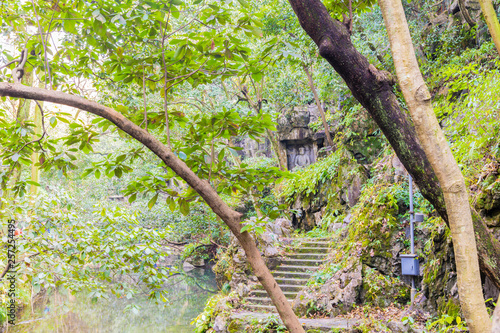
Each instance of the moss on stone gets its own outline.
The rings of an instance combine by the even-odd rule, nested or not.
[[[447,298],[443,297],[438,300],[438,313],[441,315],[446,314],[451,317],[455,318],[461,314],[461,310],[459,302],[459,300],[454,298],[450,298],[446,299]]]
[[[363,283],[361,295],[364,301],[376,306],[382,307],[386,307],[393,303],[406,304],[410,299],[410,287],[394,277],[384,275],[372,268],[365,266],[363,268]]]
[[[242,332],[244,327],[243,326],[244,323],[240,320],[238,319],[234,319],[228,324],[227,329],[227,331],[230,333],[235,333]]]

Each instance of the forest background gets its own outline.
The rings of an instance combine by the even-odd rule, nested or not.
[[[227,205],[245,211],[245,217],[289,215],[277,186],[283,178],[289,179],[285,191],[293,193],[312,191],[310,178],[287,172],[277,149],[274,158],[239,159],[235,138],[248,136],[277,146],[276,119],[298,106],[316,103],[308,75],[328,111],[324,120],[331,126],[342,124],[332,137],[339,147],[353,138],[378,142],[373,161],[392,154],[391,147],[376,127],[365,133],[356,133],[355,124],[363,109],[336,72],[320,57],[317,47],[302,30],[288,2],[183,2],[176,0],[165,4],[145,1],[111,2],[2,2],[3,54],[2,82],[14,82],[22,70],[22,84],[82,96],[116,110],[160,140],[201,179],[206,179]],[[167,254],[161,243],[190,241],[186,256],[212,243],[212,251],[229,244],[229,231],[184,181],[142,145],[104,119],[46,103],[33,103],[2,97],[2,217],[15,217],[24,235],[19,239],[21,280],[26,302],[41,290],[60,287],[74,291],[86,290],[90,297],[101,298],[110,290],[117,296],[133,297],[138,291],[136,283],[115,283],[114,274],[138,274],[153,300],[167,300],[160,286],[172,273],[155,267],[158,258]],[[497,96],[498,57],[477,7],[456,10],[460,3],[414,1],[404,4],[420,66],[433,97],[434,108],[469,186],[481,193],[496,191],[496,179],[481,183],[496,166],[498,148]],[[344,15],[354,45],[375,67],[394,73],[394,67],[379,8],[371,2],[349,3],[326,2],[330,14],[339,19],[353,6],[352,22]],[[347,211],[335,210],[327,214],[320,228],[328,229],[329,224],[345,217]],[[130,207],[109,203],[108,196],[126,194]],[[338,172],[330,164],[319,172],[333,178]],[[406,105],[396,85],[394,91],[402,107]],[[245,230],[260,232],[261,226],[248,224]],[[320,121],[310,126],[320,130],[325,125]],[[308,177],[319,177],[316,169]],[[491,230],[498,235],[498,225]]]

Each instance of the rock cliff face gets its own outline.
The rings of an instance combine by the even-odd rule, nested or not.
[[[322,148],[324,138],[315,135],[314,131],[310,129],[309,124],[318,119],[318,110],[316,106],[311,105],[304,107],[296,107],[290,112],[281,116],[277,119],[278,127],[278,138],[280,145],[280,149],[286,153],[288,171],[300,167],[304,167],[313,163],[317,160],[318,150]]]
[[[366,111],[362,109],[353,116],[341,116],[348,119],[337,119],[330,122],[330,130],[332,137],[336,137],[337,141],[355,160],[348,158],[340,165],[336,180],[327,178],[316,184],[315,194],[307,193],[301,193],[297,195],[291,207],[297,212],[292,218],[292,223],[295,228],[309,230],[318,225],[324,217],[327,206],[334,207],[338,210],[348,210],[356,204],[361,192],[361,188],[369,177],[369,168],[381,150],[383,140],[375,124]],[[319,126],[320,130],[315,132],[309,126],[312,122],[317,120],[319,116],[316,106],[311,105],[307,107],[298,108],[278,118],[278,135],[280,142],[280,147],[286,152],[289,170],[295,170],[313,163],[318,159],[335,151],[337,147],[324,147],[324,133],[323,126]]]
[[[349,219],[340,227],[332,241],[334,247],[328,261],[322,269],[316,273],[312,283],[297,296],[293,305],[296,312],[303,316],[312,310],[335,315],[348,312],[357,304],[369,304],[385,308],[391,304],[405,305],[410,299],[410,279],[402,275],[399,255],[408,252],[409,242],[408,221],[404,214],[408,209],[405,202],[398,198],[399,187],[385,181],[381,178],[379,183],[367,188],[362,194]],[[420,260],[420,276],[416,281],[417,289],[421,291],[417,294],[415,308],[425,313],[455,313],[459,307],[453,251],[451,239],[444,223],[435,217],[427,217],[426,222],[417,226],[415,247]]]
[[[485,166],[482,173],[479,177],[477,184],[473,186],[473,190],[475,190],[477,197],[475,206],[484,218],[491,231],[498,237],[500,237],[500,165],[495,163],[491,163]]]
[[[273,155],[270,143],[268,139],[264,138],[259,141],[257,141],[248,137],[245,137],[234,140],[235,146],[242,148],[242,150],[238,150],[238,154],[241,159],[253,158],[260,157],[272,157]]]

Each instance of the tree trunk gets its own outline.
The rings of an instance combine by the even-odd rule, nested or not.
[[[262,218],[264,216],[258,204],[258,198],[256,194],[255,193],[253,186],[252,185],[249,189],[250,195],[251,200],[255,210],[258,218]],[[233,159],[234,163],[238,165],[238,168],[241,164],[241,161],[238,155],[234,156],[236,155],[231,154],[231,155]],[[231,148],[234,147],[231,138],[229,140],[229,144]]]
[[[401,0],[379,0],[380,6],[388,34],[398,80],[416,129],[418,137],[443,189],[445,204],[449,219],[449,225],[453,242],[457,272],[457,281],[460,303],[470,331],[474,333],[487,332],[491,330],[491,325],[483,297],[476,245],[468,194],[464,179],[436,117],[431,102],[431,96],[419,68]]]
[[[495,310],[493,314],[492,321],[492,328],[491,333],[500,333],[500,295],[499,297],[496,304]]]
[[[382,131],[406,169],[413,177],[422,194],[434,207],[447,224],[448,220],[443,193],[435,173],[418,140],[414,126],[406,112],[400,108],[392,87],[394,80],[388,72],[378,70],[363,56],[357,51],[350,40],[350,36],[345,26],[337,20],[333,20],[320,0],[289,0],[297,16],[302,27],[318,46],[320,55],[327,60],[345,81],[354,96],[370,114]],[[492,235],[481,217],[476,212],[473,217],[480,266],[483,272],[500,288],[500,243]]]
[[[117,111],[80,97],[56,91],[24,86],[20,84],[0,83],[0,96],[6,96],[44,101],[65,105],[86,111],[109,120],[122,130],[151,150],[157,156],[200,195],[211,208],[225,223],[238,240],[243,248],[254,273],[272,300],[284,324],[290,332],[304,333],[304,331],[293,311],[290,304],[264,262],[254,240],[248,232],[241,232],[241,214],[231,209],[220,197],[207,181],[201,179],[181,160],[167,147],[152,135],[129,120]]]
[[[31,166],[31,180],[39,184],[40,167],[34,164],[40,163],[39,162],[40,155],[37,151],[33,151],[31,158],[32,163]],[[34,118],[34,122],[35,126],[34,131],[33,140],[39,139],[42,134],[42,117],[41,110],[39,110],[37,105],[35,109]],[[34,198],[38,193],[38,186],[32,184],[30,187],[30,193]],[[40,102],[40,103],[43,108],[43,102]],[[40,81],[40,88],[42,83]]]
[[[272,148],[277,157],[280,170],[285,171],[287,170],[286,156],[285,158],[280,150],[278,140],[272,131],[266,129],[267,136],[270,141],[271,145]]]
[[[466,0],[458,0],[458,5],[460,9],[460,11],[462,15],[468,24],[470,28],[474,27],[476,24],[472,18],[471,17],[469,12],[466,7]]]
[[[20,179],[22,171],[22,166],[20,162],[16,162],[9,180],[8,179],[7,187],[4,193],[4,198],[12,199],[12,189]],[[19,101],[19,105],[16,114],[16,120],[18,124],[22,124],[24,126],[26,121],[29,119],[31,103],[32,100],[24,99]],[[33,73],[26,70],[21,80],[22,84],[32,86],[33,82]]]
[[[306,65],[303,65],[304,71],[305,71],[308,78],[309,84],[314,96],[316,104],[320,113],[325,132],[326,141],[328,145],[328,146],[333,147],[333,143],[332,139],[330,135],[329,129],[324,110],[323,109],[315,88],[312,76],[309,70]]]
[[[491,0],[479,0],[480,6],[484,17],[486,22],[493,41],[496,47],[498,53],[500,54],[500,25],[494,8]]]

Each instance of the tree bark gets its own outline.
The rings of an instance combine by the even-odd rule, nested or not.
[[[492,320],[492,328],[491,333],[500,333],[500,297],[499,295],[493,315]]]
[[[422,194],[433,206],[447,224],[448,220],[443,193],[435,173],[418,140],[414,126],[406,112],[401,109],[393,90],[394,80],[388,72],[378,70],[362,55],[355,48],[350,40],[350,36],[345,26],[337,20],[333,20],[320,0],[288,0],[297,16],[302,27],[318,46],[320,55],[328,61],[344,80],[354,96],[369,113],[381,129],[406,169],[413,177]],[[480,267],[499,289],[500,287],[500,244],[489,231],[482,218],[474,212],[473,219],[478,251]]]
[[[278,140],[272,131],[266,129],[267,136],[270,141],[271,146],[273,150],[277,157],[280,170],[285,171],[287,170],[287,165],[286,160],[284,154],[280,151],[279,144]]]
[[[419,68],[401,0],[379,0],[380,6],[388,34],[392,54],[399,83],[414,123],[418,137],[443,189],[445,204],[449,219],[449,225],[453,242],[457,275],[457,281],[460,303],[470,331],[474,333],[487,332],[491,330],[491,324],[486,308],[483,296],[474,231],[469,201],[469,197],[463,176],[437,120],[431,102],[431,96]]]
[[[316,91],[311,73],[306,65],[303,65],[304,71],[305,71],[308,78],[309,85],[313,93],[318,110],[320,113],[325,132],[326,141],[328,145],[328,146],[333,147],[333,142],[330,133],[327,121],[326,120],[325,112],[324,111]]]
[[[40,167],[35,164],[39,163],[40,154],[36,151],[34,151],[31,156],[32,165],[31,166],[31,180],[39,184],[40,171]],[[34,122],[35,126],[34,131],[33,140],[37,140],[42,134],[43,129],[42,128],[42,111],[38,109],[38,105],[35,109],[34,118]],[[30,187],[30,193],[33,197],[32,201],[36,199],[33,198],[38,194],[39,187],[35,185],[31,184]],[[40,102],[40,103],[43,108],[43,102]],[[39,85],[41,88],[41,81]]]
[[[3,196],[9,200],[13,200],[13,194],[11,190],[17,183],[20,179],[22,171],[22,164],[19,162],[15,162],[12,173],[8,181],[6,190]],[[31,100],[25,99],[20,100],[18,108],[16,114],[16,120],[18,124],[22,124],[24,126],[26,121],[29,120],[30,111],[31,105]],[[33,82],[33,73],[30,71],[25,71],[21,81],[22,84],[32,86]]]
[[[76,96],[56,91],[24,86],[20,84],[0,83],[0,96],[30,99],[65,105],[83,110],[111,121],[115,125],[148,148],[179,176],[187,182],[205,201],[211,208],[226,224],[239,241],[244,250],[256,276],[272,300],[285,326],[292,332],[304,332],[289,303],[264,262],[254,240],[248,232],[241,232],[242,225],[240,224],[241,214],[231,209],[219,196],[206,180],[201,179],[181,160],[167,147],[152,135],[116,111],[92,101]]]
[[[462,14],[462,15],[468,24],[470,28],[474,27],[476,24],[473,19],[472,19],[468,10],[466,7],[466,0],[458,0],[458,4],[460,11]]]
[[[493,41],[496,47],[498,53],[500,54],[500,25],[494,8],[491,0],[479,0],[480,6],[484,17],[486,22]]]

